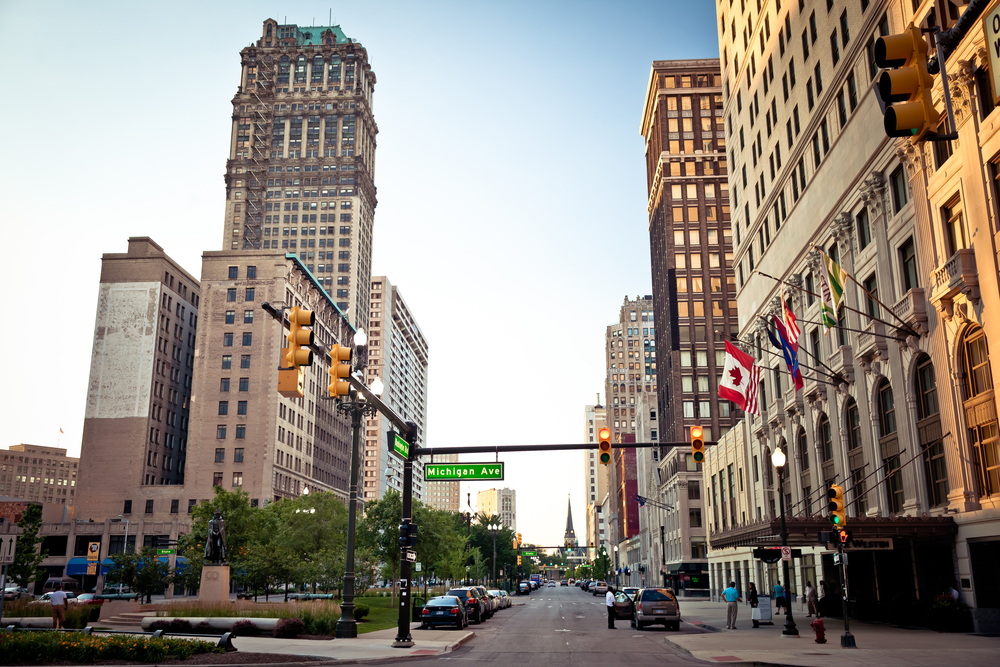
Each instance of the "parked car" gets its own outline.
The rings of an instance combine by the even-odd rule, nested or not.
[[[5,588],[3,594],[3,598],[6,600],[14,600],[24,598],[33,598],[28,589],[20,587],[14,586]]]
[[[498,609],[505,609],[510,606],[510,600],[506,595],[504,591],[498,590],[489,590],[488,593],[496,600],[498,605]]]
[[[485,620],[491,618],[497,610],[497,603],[484,586],[476,585],[470,587],[477,590],[486,605],[486,612],[484,616]]]
[[[509,593],[504,590],[500,590],[501,594],[508,608],[512,606],[513,601]]]
[[[522,581],[518,583],[519,592],[524,595],[530,595],[531,589],[532,589],[530,583],[526,581]]]
[[[634,600],[636,595],[640,589],[639,587],[622,587],[620,591],[624,593]]]
[[[597,581],[591,588],[592,595],[596,596],[599,595],[603,595],[608,591],[608,586],[606,582],[602,581]]]
[[[631,621],[634,616],[634,598],[619,590],[615,595],[615,605],[616,619],[628,620]]]
[[[48,593],[54,591],[59,587],[68,593],[81,594],[84,592],[78,580],[67,576],[60,577],[49,577],[43,586],[42,593]]]
[[[633,616],[632,625],[640,631],[646,624],[661,623],[668,629],[679,630],[681,615],[678,601],[672,589],[666,588],[645,588],[639,590],[635,599],[635,611]]]
[[[101,605],[106,601],[92,593],[85,593],[68,600],[68,602],[75,604]]]
[[[45,593],[36,598],[31,604],[51,604],[51,593]],[[75,597],[74,593],[68,591],[66,592],[67,598],[67,602],[71,603]]]
[[[468,610],[462,599],[453,595],[433,597],[424,605],[421,615],[421,628],[427,628],[438,625],[454,626],[460,630],[469,625]]]
[[[462,587],[449,589],[444,596],[453,596],[459,598],[463,603],[466,609],[468,622],[481,623],[487,618],[487,602],[483,600],[480,591],[473,587]]]

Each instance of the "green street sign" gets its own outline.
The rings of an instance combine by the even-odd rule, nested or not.
[[[174,549],[157,549],[157,555],[174,555],[177,551]]]
[[[521,555],[524,556],[530,556],[532,557],[537,556],[537,551],[532,550],[530,551],[521,551]]]
[[[504,462],[492,462],[490,463],[426,464],[424,470],[425,481],[485,480],[504,480]]]
[[[393,451],[398,455],[404,459],[409,459],[409,451],[410,445],[402,436],[395,432],[392,433],[394,437],[393,442]]]

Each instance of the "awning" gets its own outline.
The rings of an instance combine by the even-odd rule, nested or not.
[[[665,566],[667,572],[672,574],[679,573],[699,574],[708,572],[708,564],[706,563],[680,562],[682,563],[672,563]]]
[[[66,576],[77,576],[86,575],[88,566],[92,562],[83,557],[74,557],[69,560],[66,566]],[[106,575],[112,564],[111,559],[107,558],[101,562],[100,575]]]
[[[953,536],[957,531],[957,525],[951,516],[920,517],[895,516],[891,517],[849,517],[846,527],[856,539],[874,539],[890,537],[900,537],[914,539],[929,539]],[[713,550],[752,546],[779,546],[781,542],[781,523],[779,517],[731,527],[723,531],[712,531],[708,540]],[[825,516],[791,517],[786,519],[789,546],[819,546],[818,535],[820,531],[828,531],[833,528]]]

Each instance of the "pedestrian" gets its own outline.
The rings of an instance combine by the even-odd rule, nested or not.
[[[60,629],[64,627],[66,607],[67,595],[61,588],[61,584],[56,584],[55,590],[50,593],[50,597],[52,613],[53,625],[53,629]]]
[[[818,593],[819,597],[817,618],[822,618],[825,612],[824,609],[827,603],[826,601],[827,593],[827,588],[825,580],[820,580]]]
[[[609,585],[606,595],[606,603],[608,614],[608,629],[616,629],[615,624],[615,618],[616,614],[615,607],[615,596],[611,587]]]
[[[773,588],[773,593],[775,600],[775,606],[776,612],[780,614],[782,607],[785,607],[785,594],[784,589],[780,583],[776,583]]]
[[[751,607],[751,615],[752,623],[754,628],[759,628],[759,611],[757,611],[759,602],[758,597],[758,592],[754,583],[750,581],[748,592],[747,602]]]
[[[735,582],[730,580],[729,585],[723,592],[723,596],[727,603],[727,629],[736,630],[736,623],[738,608],[738,602],[743,601],[735,586]]]
[[[819,616],[818,603],[818,597],[817,590],[811,583],[811,581],[807,581],[806,586],[806,599],[808,612],[807,617],[811,616],[815,613],[817,617]]]

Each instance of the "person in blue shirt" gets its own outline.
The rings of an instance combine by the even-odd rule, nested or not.
[[[780,613],[782,608],[786,606],[785,599],[785,593],[784,589],[780,583],[776,583],[773,588],[773,592],[775,600],[775,608],[777,613]]]
[[[723,592],[723,596],[727,604],[727,629],[736,630],[735,626],[738,609],[738,602],[743,601],[735,586],[735,582],[730,580],[729,585]]]

